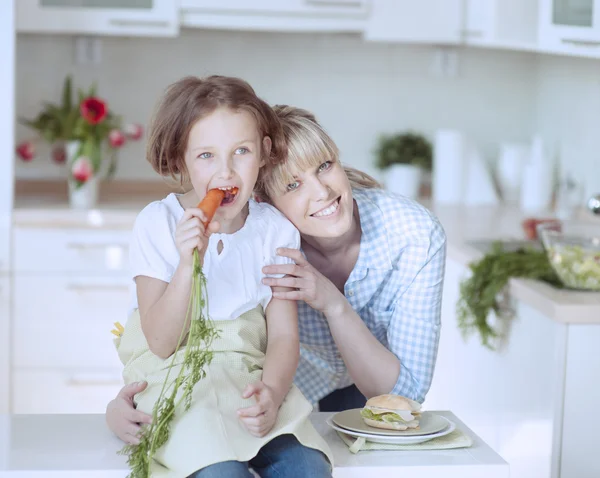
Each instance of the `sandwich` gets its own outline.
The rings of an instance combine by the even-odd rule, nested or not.
[[[360,414],[366,424],[371,427],[394,430],[419,429],[420,410],[421,406],[418,402],[399,395],[386,394],[371,398],[366,403]]]

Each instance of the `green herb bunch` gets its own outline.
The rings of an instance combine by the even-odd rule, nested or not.
[[[207,314],[208,304],[206,286],[206,279],[202,271],[197,250],[194,250],[192,289],[185,323],[176,348],[178,351],[184,341],[185,332],[189,323],[189,331],[183,361],[179,364],[175,363],[176,353],[173,354],[164,383],[157,401],[153,409],[151,425],[143,426],[139,445],[127,445],[118,453],[129,456],[127,462],[131,471],[127,478],[149,478],[153,458],[158,449],[168,441],[170,433],[170,424],[182,405],[185,412],[191,407],[192,392],[195,385],[206,376],[205,368],[212,360],[211,344],[218,334]],[[169,376],[172,368],[177,365],[181,366],[175,380],[169,386]]]
[[[430,171],[432,167],[433,148],[431,142],[422,135],[417,133],[409,132],[405,132],[392,135],[384,135],[380,137],[375,151],[376,157],[376,166],[380,169],[385,169],[395,164],[409,164],[421,167],[425,170]]]
[[[500,316],[501,310],[499,299],[510,278],[525,278],[543,281],[557,287],[562,287],[560,280],[552,268],[550,264],[545,251],[531,248],[521,248],[515,251],[507,251],[503,249],[502,244],[499,242],[494,244],[491,251],[480,260],[469,265],[472,275],[460,283],[460,297],[457,307],[457,315],[458,325],[465,338],[478,331],[482,345],[491,349],[495,349],[494,340],[500,337],[500,333],[488,323],[489,314],[493,312]]]

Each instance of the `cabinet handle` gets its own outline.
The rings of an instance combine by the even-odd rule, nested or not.
[[[464,36],[478,38],[483,36],[483,34],[481,31],[471,30],[466,30],[466,29],[461,31],[462,35]]]
[[[360,7],[364,5],[364,2],[360,0],[304,0],[308,4],[312,4],[318,6],[343,7],[349,8],[356,7]]]
[[[129,292],[129,286],[121,284],[68,284],[67,287],[68,290],[76,292],[82,292],[105,291],[118,291]]]
[[[115,18],[109,20],[109,23],[114,26],[121,27],[139,27],[162,28],[167,28],[170,26],[170,22],[163,20],[140,20],[118,19],[113,19]]]
[[[87,374],[81,373],[83,374],[75,374],[70,377],[67,381],[67,386],[95,386],[118,385],[123,385],[124,383],[121,376],[111,375]]]
[[[565,43],[574,45],[581,46],[595,47],[600,46],[600,41],[574,40],[576,39],[562,39],[562,42]]]

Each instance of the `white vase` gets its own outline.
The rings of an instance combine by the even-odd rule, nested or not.
[[[422,169],[418,166],[407,164],[397,164],[391,166],[387,169],[385,179],[386,189],[392,192],[414,199],[418,198],[422,177]]]
[[[81,145],[80,141],[70,141],[66,143],[67,165],[69,177],[68,182],[69,203],[71,208],[79,210],[87,210],[92,209],[97,206],[98,198],[99,181],[97,175],[92,176],[90,179],[80,186],[71,178],[71,168]]]
[[[98,199],[98,193],[99,185],[97,177],[94,176],[78,187],[77,186],[74,180],[68,180],[69,192],[69,201],[71,208],[81,210],[87,210],[92,209],[97,205]]]

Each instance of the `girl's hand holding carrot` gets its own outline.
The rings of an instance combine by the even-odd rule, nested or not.
[[[225,194],[224,192],[218,189],[212,189],[207,194],[203,200],[199,203],[197,208],[190,208],[186,210],[176,229],[175,236],[176,246],[180,255],[180,264],[187,266],[192,267],[193,263],[193,255],[194,249],[198,249],[200,262],[202,265],[210,234],[218,231],[220,226],[218,222],[211,221]]]

